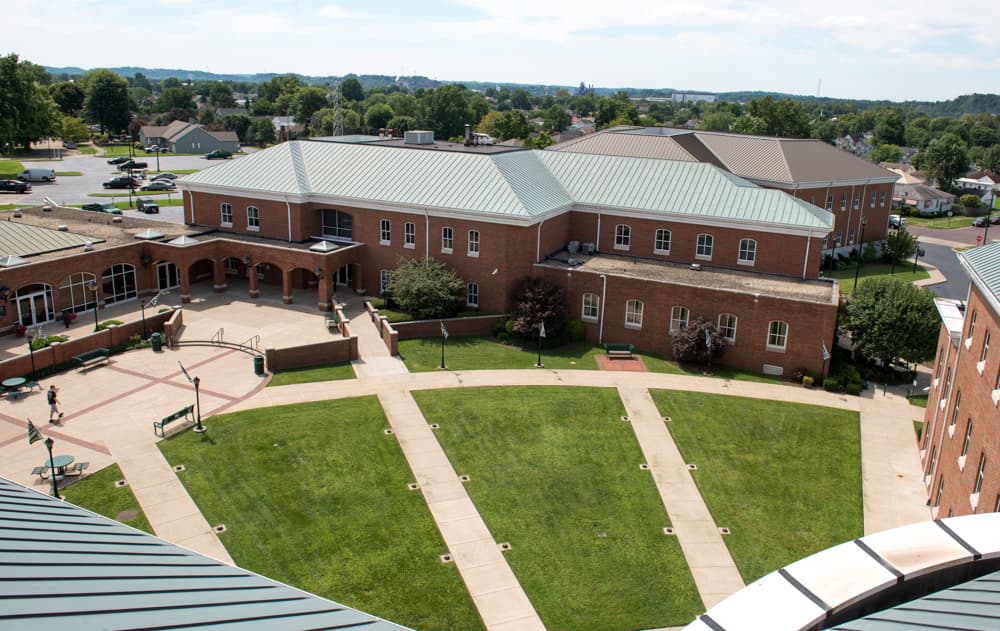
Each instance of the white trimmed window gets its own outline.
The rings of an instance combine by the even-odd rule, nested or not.
[[[477,283],[470,283],[467,284],[467,298],[466,305],[469,307],[474,307],[478,308],[479,304],[479,287]]]
[[[973,429],[973,421],[970,417],[967,422],[967,427],[960,456],[963,457],[967,455],[968,449],[971,441],[971,437]]]
[[[480,253],[480,234],[478,230],[468,230],[467,255],[471,257],[478,258]]]
[[[961,390],[957,390],[956,397],[953,412],[950,424],[953,428],[956,424],[960,409],[962,394]]]
[[[392,279],[391,270],[380,270],[380,294],[383,294],[389,291]]]
[[[860,193],[855,193],[853,200],[853,209],[857,211],[860,207],[861,199]]]
[[[585,321],[596,322],[599,316],[599,296],[593,293],[584,293],[582,299],[582,306],[581,319]]]
[[[843,193],[841,202],[840,206],[840,210],[843,211],[847,209],[847,202],[848,198],[847,193]]]
[[[786,349],[788,329],[788,324],[783,321],[771,321],[769,325],[767,344],[767,349],[782,352]]]
[[[826,209],[829,210],[833,210],[834,199],[833,195],[829,195],[827,196],[826,205]]]
[[[391,242],[391,224],[390,220],[386,219],[380,219],[380,235],[379,237],[381,245],[389,245]]]
[[[986,463],[986,457],[985,452],[981,453],[981,458],[979,464],[976,481],[973,490],[973,494],[978,494],[981,490],[983,482]]]
[[[415,248],[416,240],[415,227],[415,223],[411,222],[406,222],[404,225],[404,247],[411,249]]]
[[[251,231],[259,231],[260,227],[259,209],[254,206],[247,206],[247,229]]]
[[[943,494],[944,484],[943,473],[939,478],[939,483],[934,503],[934,507],[940,506]]]
[[[984,363],[988,356],[990,338],[991,334],[988,329],[985,333],[979,362]]]
[[[220,222],[223,227],[232,227],[233,216],[231,204],[227,202],[223,202],[220,206],[221,214]]]
[[[886,202],[886,192],[884,191],[880,193],[879,200],[879,207],[884,207]]]
[[[684,306],[674,306],[671,311],[670,327],[669,330],[671,334],[673,334],[688,326],[689,316],[689,309]]]
[[[655,234],[654,247],[654,254],[669,255],[671,243],[671,231],[666,229],[658,229]]]
[[[703,233],[698,235],[697,237],[696,258],[703,259],[711,259],[712,255],[714,239],[712,235]]]
[[[871,197],[870,208],[874,209],[876,205],[877,192],[873,191]]]
[[[735,342],[737,323],[737,317],[735,314],[727,313],[723,313],[719,315],[718,322],[718,327],[719,333],[727,342],[731,343]]]
[[[753,239],[746,238],[741,240],[739,246],[739,253],[738,264],[751,266],[755,264],[757,242]]]
[[[449,254],[453,252],[454,239],[452,227],[443,227],[441,235],[441,252]]]
[[[616,225],[615,234],[615,238],[614,249],[621,250],[629,250],[630,246],[630,233],[631,231],[630,226],[623,224]]]
[[[977,320],[977,310],[973,310],[972,314],[969,320],[970,321],[968,334],[967,335],[968,345],[971,345],[971,341],[974,335],[974,331],[976,326]]]
[[[625,325],[626,328],[637,329],[642,329],[643,311],[644,306],[642,302],[638,300],[628,300],[626,304]]]

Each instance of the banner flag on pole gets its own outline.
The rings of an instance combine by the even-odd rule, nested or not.
[[[178,359],[178,364],[180,368],[184,375],[190,383],[192,379],[184,367]]]
[[[828,360],[832,357],[831,356],[828,349],[825,344],[825,341],[822,341],[822,357],[824,361]]]
[[[540,324],[539,333],[539,337],[542,338],[546,338],[546,334],[545,330],[544,321],[541,321]]]
[[[442,336],[446,339],[447,339],[449,335],[447,330],[443,322],[444,321],[439,321],[440,323],[440,327]]]
[[[41,435],[28,418],[27,422],[28,434],[29,445],[42,439]]]
[[[711,351],[712,347],[711,341],[711,337],[710,333],[708,329],[705,329],[705,341],[707,350]]]

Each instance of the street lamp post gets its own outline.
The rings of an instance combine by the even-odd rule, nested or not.
[[[28,338],[29,352],[31,359],[32,372],[31,381],[34,382],[36,381],[36,367],[34,358],[33,353],[33,342],[41,336],[41,327],[38,327],[34,336],[29,334],[27,337]]]
[[[159,162],[160,154],[160,148],[158,144],[156,147],[156,169],[159,173],[160,169],[160,160]]]
[[[163,292],[159,291],[145,303],[140,302],[142,325],[142,338],[147,339],[147,331],[144,311],[146,307],[156,306],[158,299]]]
[[[50,475],[52,483],[52,490],[53,496],[57,499],[62,499],[58,490],[56,476],[56,470],[54,464],[52,448],[54,441],[51,437],[47,437],[44,442],[45,445],[48,451]]]
[[[96,280],[92,280],[88,282],[87,287],[93,292],[94,298],[94,330],[95,332],[99,330],[98,317],[98,286]]]
[[[193,431],[200,433],[204,432],[205,429],[201,422],[200,409],[200,398],[199,394],[200,378],[196,375],[192,380],[196,398],[196,426]]]
[[[995,195],[991,194],[991,199],[990,204],[987,211],[985,227],[983,238],[983,245],[989,245],[988,233],[991,221],[991,215],[995,200]]]
[[[918,245],[915,250],[915,253],[913,266],[912,273],[916,273],[917,269],[917,265],[919,257],[925,254],[923,250]]]
[[[856,272],[854,282],[854,290],[856,290],[860,271],[862,257],[861,254],[861,245],[863,242],[864,231],[867,223],[867,216],[861,219],[861,228],[857,251]]]

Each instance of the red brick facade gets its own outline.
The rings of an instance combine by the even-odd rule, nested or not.
[[[929,502],[937,517],[996,511],[1000,508],[1000,414],[998,402],[1000,391],[1000,316],[989,304],[978,288],[973,283],[965,310],[963,328],[958,340],[954,341],[943,326],[931,389],[928,397],[921,451]],[[985,464],[980,482],[980,462]]]
[[[888,228],[888,218],[891,213],[891,207],[894,184],[890,183],[874,184],[836,185],[809,188],[785,189],[778,187],[794,196],[833,213],[835,223],[824,249],[838,247],[842,248],[855,245],[861,241],[861,221],[867,220],[863,234],[864,243],[875,243],[885,240]]]

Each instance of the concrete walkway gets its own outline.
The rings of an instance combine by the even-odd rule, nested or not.
[[[344,304],[345,314],[349,318],[350,332],[358,338],[358,349],[359,359],[351,361],[356,375],[360,378],[409,373],[400,357],[390,355],[388,348],[381,338],[377,328],[364,308],[362,300],[357,297],[352,297],[351,301]]]
[[[743,587],[744,583],[720,532],[667,428],[664,420],[646,388],[639,384],[618,387],[618,391],[658,490],[704,605],[708,609]]]
[[[487,629],[494,631],[544,631],[545,627],[506,561],[494,539],[410,393],[401,389],[382,389],[378,397],[445,543],[465,583],[467,589]]]

